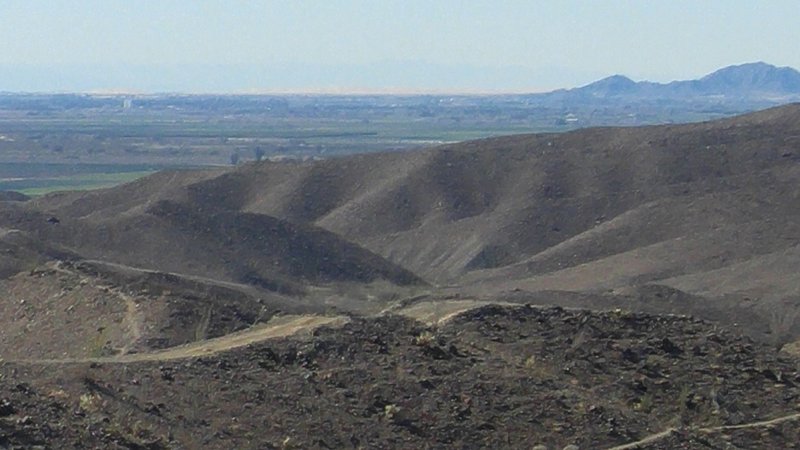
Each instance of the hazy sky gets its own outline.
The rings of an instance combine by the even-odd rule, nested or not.
[[[621,73],[636,79],[663,81],[698,77],[723,66],[762,60],[776,65],[800,68],[800,0],[662,0],[639,1],[429,0],[319,0],[265,1],[139,0],[0,0],[0,91],[20,90],[47,91],[125,89],[145,91],[396,90],[492,91],[535,91],[580,85],[606,75]]]

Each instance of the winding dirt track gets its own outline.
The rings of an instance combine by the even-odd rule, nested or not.
[[[162,361],[206,356],[270,339],[290,336],[303,332],[310,332],[322,326],[342,326],[350,320],[345,316],[298,315],[300,316],[283,316],[245,330],[219,337],[148,353],[124,354],[116,356],[93,358],[20,360],[13,362],[38,364],[101,363],[130,363],[146,361]],[[490,304],[505,304],[503,303],[467,300],[433,303],[425,302],[398,310],[399,314],[433,325],[440,324],[466,311]],[[772,419],[736,425],[728,425],[712,427],[685,428],[671,427],[633,442],[608,448],[605,450],[628,450],[644,448],[648,445],[668,437],[674,433],[684,431],[707,434],[752,428],[765,427],[793,420],[800,420],[800,413],[793,413]]]
[[[285,316],[274,319],[265,324],[255,326],[243,331],[233,333],[217,338],[210,339],[170,348],[164,350],[145,353],[126,354],[117,356],[90,358],[19,360],[13,361],[19,363],[48,364],[89,363],[129,363],[145,361],[159,361],[200,357],[214,354],[266,340],[294,335],[303,332],[310,332],[321,326],[339,326],[347,323],[349,319],[344,316],[332,316],[304,315],[300,316]]]
[[[422,302],[394,311],[396,313],[425,323],[429,325],[436,325],[444,323],[462,313],[488,305],[509,306],[515,306],[511,303],[474,300],[442,300],[444,301]]]
[[[780,423],[800,419],[800,413],[794,413],[772,419],[736,425],[731,425],[712,427],[689,428],[684,430],[708,434],[736,430],[762,427],[779,424]],[[626,444],[609,448],[606,450],[627,450],[641,448],[646,445],[660,440],[669,436],[674,433],[679,431],[679,428],[672,427],[660,432],[648,436],[640,440]]]
[[[622,450],[635,449],[652,442],[655,442],[668,436],[677,431],[677,428],[670,428],[663,431],[646,437],[638,441],[618,446],[613,447],[606,450]]]
[[[195,342],[162,350],[144,353],[124,353],[114,356],[85,358],[43,359],[25,359],[12,361],[17,363],[38,364],[110,363],[130,363],[146,361],[160,361],[200,357],[214,354],[266,340],[294,335],[303,332],[310,332],[321,326],[342,326],[350,320],[345,316],[291,315],[275,318],[267,323],[254,326],[249,329],[219,337]],[[466,311],[490,304],[508,304],[503,303],[467,300],[460,301],[425,302],[397,311],[403,315],[433,325],[440,324]],[[128,307],[126,318],[134,327],[138,326],[135,303],[132,299],[121,293]]]

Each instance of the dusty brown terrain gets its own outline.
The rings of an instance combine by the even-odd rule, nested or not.
[[[511,292],[565,291],[592,294],[625,293],[640,286],[663,285],[715,304],[731,305],[752,315],[759,328],[773,328],[771,339],[781,345],[800,335],[799,309],[800,281],[796,275],[800,241],[800,105],[790,105],[740,117],[699,124],[627,128],[586,129],[564,134],[513,136],[439,147],[424,151],[352,156],[321,161],[249,164],[234,170],[162,173],[119,188],[83,193],[53,194],[28,203],[6,202],[0,212],[0,227],[62,251],[145,269],[198,276],[259,287],[270,292],[297,297],[309,294],[309,285],[386,281],[395,285],[457,286],[456,291],[485,297]],[[697,314],[696,302],[686,302],[669,311]]]
[[[2,367],[2,396],[7,411],[1,419],[5,446],[46,444],[56,448],[531,448],[538,445],[559,449],[571,444],[584,448],[612,448],[658,435],[645,448],[797,448],[800,381],[797,362],[775,354],[773,350],[698,320],[671,316],[651,316],[621,312],[597,313],[550,308],[486,306],[457,315],[432,327],[397,315],[352,319],[349,323],[316,329],[311,336],[265,340],[221,353],[180,360],[59,364],[56,372],[52,362],[7,362]]]
[[[0,359],[0,447],[95,448],[520,448],[577,446],[587,448],[790,448],[798,442],[800,307],[800,104],[719,121],[687,125],[579,130],[571,133],[503,137],[410,152],[352,156],[309,162],[260,162],[231,169],[162,173],[113,189],[52,194],[27,201],[12,195],[0,201]]]

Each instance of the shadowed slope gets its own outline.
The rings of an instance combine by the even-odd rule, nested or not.
[[[796,194],[797,160],[800,155],[800,107],[793,105],[738,118],[703,124],[622,129],[589,129],[561,135],[518,136],[470,142],[409,154],[389,154],[343,158],[304,164],[262,164],[244,168],[228,175],[190,186],[191,198],[199,203],[269,214],[300,222],[312,222],[342,235],[430,279],[448,283],[469,270],[498,267],[522,261],[651,202],[662,201],[662,205],[629,217],[627,234],[634,240],[606,247],[603,253],[585,258],[605,256],[686,233],[700,231],[710,225],[707,212],[691,204],[696,201],[715,203],[714,194],[736,191],[732,204],[721,203],[714,217],[727,222],[743,200],[770,203],[795,215],[791,202]],[[674,220],[662,226],[658,214]],[[219,197],[221,193],[239,200],[233,203]],[[685,209],[692,215],[680,223]],[[767,215],[776,215],[774,207]]]
[[[166,448],[174,443],[191,448],[369,447],[472,446],[521,448],[579,446],[674,448],[703,443],[721,448],[733,441],[750,448],[780,448],[797,441],[798,355],[800,340],[800,106],[792,105],[737,118],[704,124],[623,129],[589,129],[561,135],[527,135],[484,140],[414,152],[348,157],[323,161],[251,164],[228,170],[164,173],[106,191],[55,194],[23,203],[0,202],[0,269],[16,275],[0,280],[0,346],[17,361],[0,362],[0,416],[12,439],[0,434],[2,444],[153,448]],[[532,307],[532,303],[606,309],[602,312]],[[730,331],[674,313],[687,313],[726,324]],[[258,324],[285,314],[299,315],[282,324]],[[298,330],[313,331],[309,337],[284,338]]]
[[[160,199],[183,202],[198,210],[265,214],[296,223],[313,224],[345,237],[432,281],[452,283],[467,272],[526,262],[526,270],[513,269],[520,276],[548,272],[695,233],[707,233],[718,227],[771,218],[779,228],[792,223],[797,211],[800,146],[800,105],[792,105],[710,123],[633,128],[587,129],[561,135],[527,135],[481,140],[416,152],[355,156],[303,163],[258,163],[227,172],[161,174],[120,188],[93,193],[52,196],[35,201],[37,209],[98,224],[140,214]]]
[[[93,193],[52,195],[14,208],[29,217],[25,225],[10,220],[3,226],[37,230],[33,235],[93,257],[133,265],[249,283],[285,293],[302,293],[302,284],[385,279],[397,284],[419,283],[417,276],[439,285],[461,286],[473,294],[487,295],[513,289],[600,292],[648,283],[666,284],[704,295],[743,296],[754,290],[771,302],[796,292],[795,259],[785,257],[780,277],[770,275],[768,255],[800,244],[800,105],[795,104],[734,118],[705,123],[631,128],[596,128],[561,134],[523,135],[480,140],[414,152],[361,155],[318,161],[249,164],[232,170],[159,174],[132,184]],[[733,291],[720,288],[730,277],[745,276]],[[45,222],[50,215],[63,219],[59,227]]]

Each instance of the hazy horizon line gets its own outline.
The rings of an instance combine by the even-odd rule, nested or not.
[[[65,64],[16,64],[0,63],[0,85],[7,78],[27,80],[45,76],[69,84],[120,85],[116,87],[58,88],[0,88],[0,94],[39,95],[139,96],[194,95],[231,96],[285,95],[312,96],[368,96],[372,95],[425,96],[471,96],[534,95],[579,88],[611,76],[624,76],[637,82],[665,83],[698,79],[721,69],[760,62],[756,61],[730,64],[703,74],[672,79],[664,77],[659,81],[650,77],[637,77],[619,72],[608,74],[590,74],[569,68],[547,67],[537,69],[518,66],[496,67],[481,67],[465,65],[452,65],[414,61],[396,62],[386,61],[363,65],[316,65],[309,63],[288,63],[269,67],[255,64],[224,64],[202,63],[148,64],[79,63]],[[346,83],[342,78],[365,77],[364,67],[377,68],[375,75],[385,75],[400,66],[413,68],[407,87],[395,80],[392,86],[369,86],[373,81],[362,81],[360,86]],[[413,79],[422,75],[432,76],[427,82],[434,85],[443,84],[442,78],[452,77],[457,79],[453,84],[487,83],[482,77],[493,75],[517,86],[502,88],[458,86],[451,87],[413,86]],[[122,86],[119,82],[88,79],[97,77],[128,78],[130,83],[153,84],[147,80],[164,77],[163,84],[208,84],[208,87],[167,88]],[[237,84],[253,83],[253,79],[270,80],[277,87],[210,87],[222,78],[229,82],[227,75],[238,75],[240,80]],[[286,86],[289,82],[296,82],[295,76],[310,75],[317,78],[339,80],[342,85]],[[190,67],[210,69],[206,79],[191,78],[180,81],[170,80],[176,73]],[[519,79],[537,74],[543,80],[524,87]],[[58,84],[40,79],[38,84]],[[790,66],[781,66],[765,63],[774,67],[795,69]],[[557,86],[553,79],[559,79],[564,82]]]
[[[199,96],[203,95],[216,96],[332,96],[369,96],[373,95],[400,96],[425,96],[429,95],[442,96],[487,96],[510,95],[543,94],[570,88],[564,88],[540,90],[529,89],[509,90],[503,90],[465,89],[461,90],[390,88],[383,89],[375,88],[319,88],[297,89],[249,89],[218,91],[211,90],[207,91],[147,91],[123,88],[119,89],[63,90],[0,90],[0,95],[65,95],[114,96],[151,97],[171,95]]]

